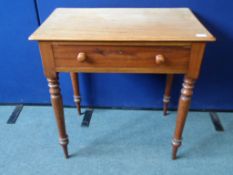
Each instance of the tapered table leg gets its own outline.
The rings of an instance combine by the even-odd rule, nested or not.
[[[176,122],[176,126],[174,136],[172,142],[172,148],[173,146],[172,153],[172,158],[173,160],[176,159],[176,155],[179,147],[181,146],[182,142],[182,134],[186,119],[188,113],[192,95],[193,93],[193,91],[195,80],[190,78],[185,77],[183,84],[183,86],[181,92],[181,97],[180,95],[178,110]]]
[[[70,75],[72,83],[72,85],[74,93],[74,101],[76,105],[78,112],[79,115],[81,115],[81,110],[80,101],[81,99],[79,89],[78,73],[71,72]]]
[[[51,100],[52,105],[54,110],[56,120],[59,132],[59,142],[63,149],[65,157],[68,158],[68,150],[67,146],[69,141],[68,139],[68,135],[66,133],[65,124],[63,107],[62,96],[61,96],[59,84],[58,77],[54,77],[52,78],[47,78],[48,82],[49,89]]]
[[[172,74],[167,74],[165,88],[164,96],[163,101],[163,113],[165,117],[167,115],[168,107],[170,100],[171,89],[174,75]]]

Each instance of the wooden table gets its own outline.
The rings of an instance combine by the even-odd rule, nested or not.
[[[47,19],[28,39],[39,41],[40,50],[43,64],[44,72],[47,79],[52,102],[59,132],[59,141],[63,148],[66,159],[68,156],[68,149],[67,151],[68,137],[65,126],[62,97],[60,92],[58,76],[58,72],[70,72],[73,81],[73,85],[75,92],[76,102],[79,102],[79,97],[77,82],[77,72],[100,73],[159,73],[168,74],[165,97],[170,94],[170,88],[173,74],[184,74],[185,76],[179,102],[175,132],[172,141],[172,158],[175,159],[178,148],[181,144],[182,133],[192,97],[195,80],[198,78],[205,48],[207,42],[215,41],[215,39],[197,19],[189,9],[185,8],[164,9],[148,8],[126,8],[114,9],[106,8],[98,9],[58,8]],[[164,100],[165,104],[170,100],[166,97]]]

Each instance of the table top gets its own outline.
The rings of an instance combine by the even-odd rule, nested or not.
[[[215,39],[188,8],[57,8],[47,19],[29,38],[29,40],[52,41],[124,41],[128,42],[133,41],[162,41],[214,41]]]

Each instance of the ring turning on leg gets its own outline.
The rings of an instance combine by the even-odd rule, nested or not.
[[[74,97],[74,102],[76,103],[80,103],[81,99],[80,101],[81,97],[79,96],[75,96],[74,94],[73,99]]]
[[[168,113],[168,107],[170,102],[170,98],[172,97],[164,95],[163,100],[163,113],[165,117]]]
[[[78,114],[81,115],[81,108],[80,104],[81,100],[81,97],[79,96],[74,95],[74,97],[73,95],[74,101],[78,110]]]
[[[59,138],[59,142],[63,149],[63,151],[66,159],[67,158],[69,157],[68,153],[67,144],[69,143],[68,136],[65,138]]]
[[[182,139],[178,140],[175,138],[173,138],[172,141],[172,149],[173,147],[172,154],[172,159],[175,160],[176,159],[176,155],[177,153],[178,147],[180,147],[182,143]]]

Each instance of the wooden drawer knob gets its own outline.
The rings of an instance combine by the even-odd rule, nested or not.
[[[80,52],[77,56],[77,60],[80,62],[84,62],[86,59],[86,54],[82,52]]]
[[[155,60],[156,64],[163,64],[165,61],[165,57],[162,55],[160,54],[155,56]]]

